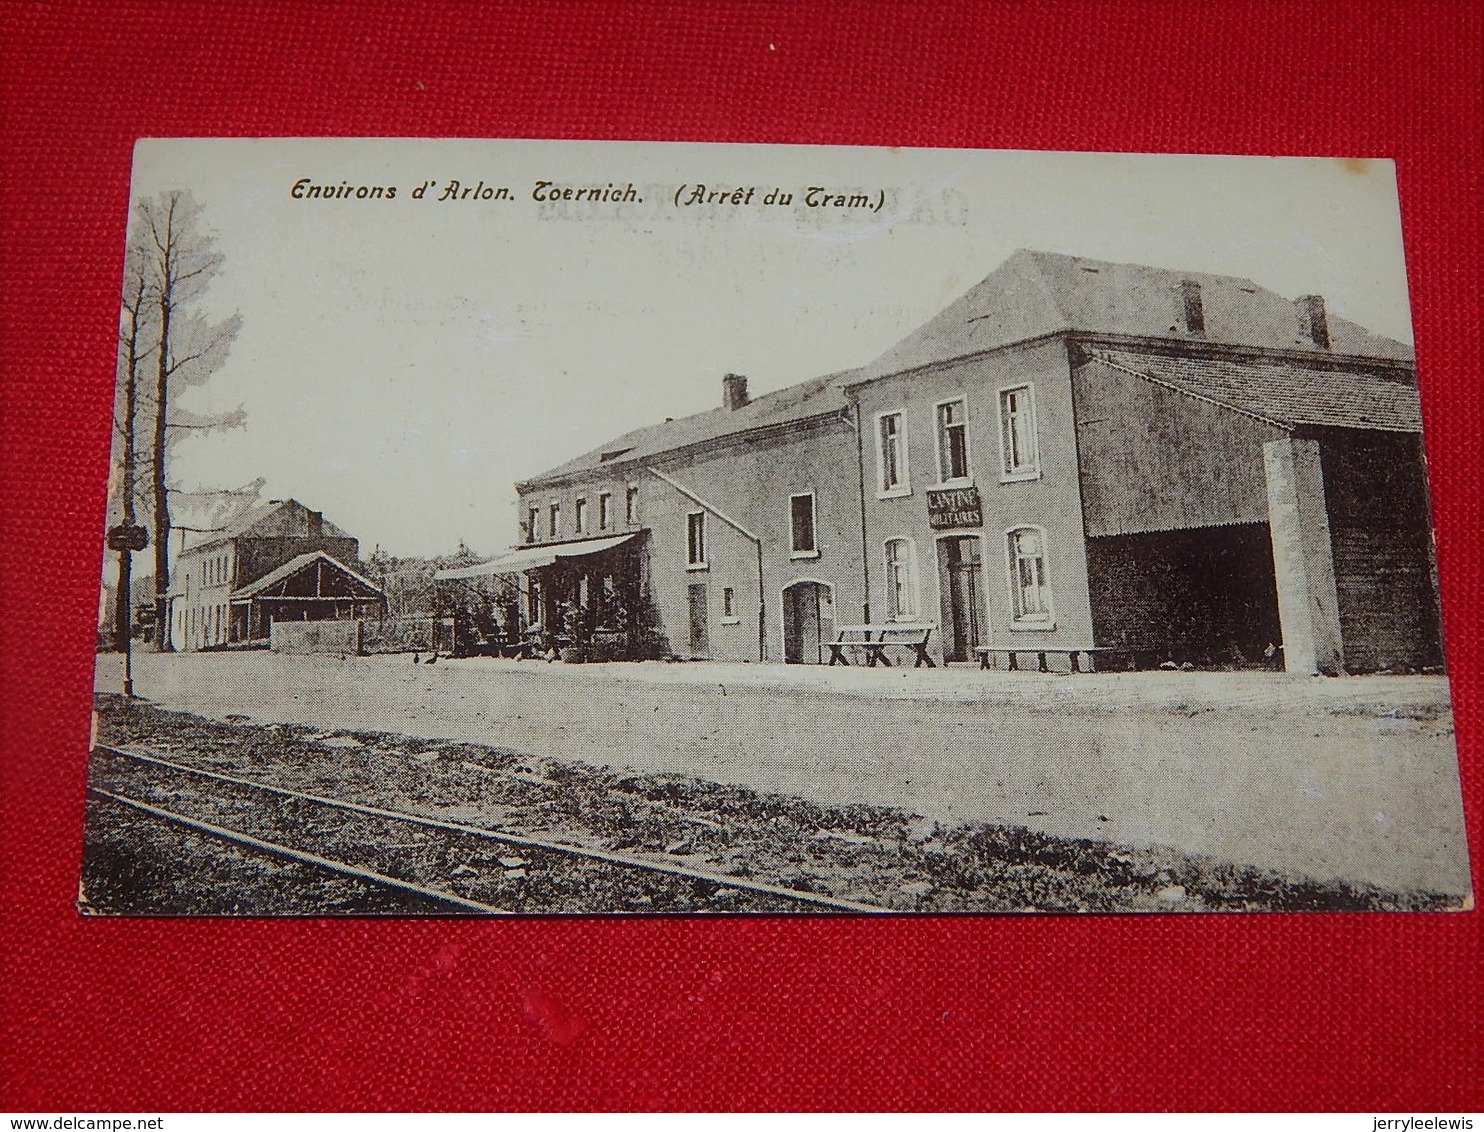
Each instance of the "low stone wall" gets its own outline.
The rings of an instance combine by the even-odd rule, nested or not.
[[[361,655],[364,651],[363,640],[363,623],[359,620],[326,620],[300,622],[274,621],[270,629],[270,649],[277,653],[300,654],[320,653]]]
[[[412,617],[400,618],[372,619],[365,621],[362,642],[364,651],[369,654],[421,651],[451,653],[454,649],[453,619],[449,617]]]

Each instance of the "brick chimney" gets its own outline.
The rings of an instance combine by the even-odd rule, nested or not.
[[[1204,336],[1205,326],[1203,302],[1200,283],[1196,280],[1187,278],[1181,281],[1181,289],[1186,329],[1191,335]]]
[[[322,512],[311,510],[306,514],[307,532],[307,536],[311,538],[316,538],[321,537],[323,530],[323,517]]]
[[[1316,346],[1325,349],[1330,348],[1331,343],[1324,299],[1322,295],[1307,295],[1296,299],[1295,304],[1299,312],[1302,329],[1307,338]]]
[[[730,411],[734,411],[747,405],[749,401],[746,376],[730,373],[723,376],[723,406]]]

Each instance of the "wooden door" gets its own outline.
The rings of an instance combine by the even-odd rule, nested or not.
[[[947,582],[946,590],[948,607],[946,620],[945,659],[952,661],[967,661],[974,658],[974,648],[984,642],[986,634],[985,599],[983,591],[983,565],[980,539],[977,535],[944,539],[940,545]]]
[[[699,583],[688,586],[689,600],[689,651],[691,656],[710,657],[709,639],[708,596],[707,584]]]
[[[799,663],[816,664],[823,663],[824,643],[834,636],[832,591],[828,585],[811,581],[801,581],[788,586],[783,595],[784,639],[784,663]]]

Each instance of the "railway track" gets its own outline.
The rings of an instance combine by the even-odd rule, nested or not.
[[[880,913],[888,909],[688,864],[409,813],[291,788],[178,762],[150,749],[97,744],[89,791],[103,801],[241,848],[390,889],[461,915],[546,914],[578,911]]]

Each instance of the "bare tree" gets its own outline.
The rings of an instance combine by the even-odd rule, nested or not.
[[[171,528],[167,466],[169,451],[181,434],[241,425],[245,419],[241,409],[213,416],[190,413],[176,403],[181,391],[205,383],[225,359],[241,323],[237,314],[214,324],[195,306],[223,263],[212,236],[202,228],[201,207],[186,193],[175,189],[136,203],[136,238],[142,253],[155,337],[150,493],[152,497],[156,623],[155,644],[160,651],[171,650],[169,618],[169,539]]]
[[[132,527],[137,523],[139,442],[138,423],[141,376],[155,347],[150,326],[152,312],[148,255],[137,239],[137,231],[126,248],[120,319],[115,420],[115,440],[117,476],[115,486],[120,524]],[[132,628],[132,554],[120,552],[115,600],[114,636],[116,648],[123,650]]]

